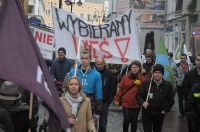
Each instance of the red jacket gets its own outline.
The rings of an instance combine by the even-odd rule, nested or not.
[[[139,74],[137,78],[141,82],[140,85],[138,86],[139,85],[134,85],[134,87],[133,87],[123,96],[122,101],[122,105],[123,107],[136,108],[140,108],[140,107],[137,102],[135,96],[137,93],[139,89],[139,86],[141,86],[142,82],[146,79],[145,78],[143,75]],[[115,101],[118,101],[120,96],[124,93],[125,93],[127,89],[129,89],[130,86],[134,84],[132,83],[134,83],[136,79],[132,79],[130,76],[130,74],[126,74],[122,79],[119,85],[119,89],[115,97]]]

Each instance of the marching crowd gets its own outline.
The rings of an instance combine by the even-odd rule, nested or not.
[[[165,116],[166,113],[170,111],[174,103],[174,93],[172,83],[163,79],[163,76],[165,71],[163,66],[159,64],[155,64],[155,56],[151,50],[147,49],[144,55],[141,56],[142,62],[136,60],[122,69],[120,64],[106,64],[103,57],[96,57],[95,62],[91,62],[92,58],[91,52],[88,49],[81,52],[80,57],[81,65],[77,66],[77,62],[66,58],[66,50],[62,47],[58,49],[58,57],[51,63],[50,74],[60,96],[60,100],[69,122],[72,132],[106,132],[109,109],[109,105],[113,102],[117,107],[122,106],[123,114],[123,132],[137,132],[137,123],[140,112],[142,113],[143,132],[161,132]],[[47,131],[47,124],[45,119],[43,119],[43,123],[39,125],[38,121],[40,118],[38,114],[39,109],[39,105],[37,97],[33,95],[33,110],[32,119],[29,119],[30,93],[12,82],[0,79],[0,132],[27,132],[29,128],[33,132],[40,131],[38,132]],[[200,55],[197,55],[195,59],[195,66],[187,63],[187,55],[182,53],[180,63],[176,64],[172,61],[173,54],[169,52],[168,54],[170,63],[176,79],[176,86],[178,97],[179,110],[180,114],[177,118],[182,118],[187,117],[188,123],[188,132],[200,132]]]

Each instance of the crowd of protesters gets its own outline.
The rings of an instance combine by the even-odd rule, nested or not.
[[[142,113],[143,132],[161,132],[165,114],[170,111],[174,103],[174,96],[172,83],[163,79],[164,71],[164,67],[159,64],[155,64],[155,55],[150,49],[146,49],[145,53],[140,57],[143,59],[143,63],[136,60],[122,69],[122,66],[118,64],[106,64],[106,63],[103,57],[97,57],[94,63],[91,62],[92,58],[91,52],[88,49],[81,52],[80,57],[81,65],[77,66],[77,62],[66,58],[66,50],[62,47],[58,49],[58,58],[54,59],[50,68],[50,74],[57,89],[60,100],[66,113],[72,132],[106,132],[109,110],[109,106],[114,99],[114,103],[117,107],[122,106],[123,114],[123,132],[137,132],[137,124],[139,113]],[[33,132],[48,131],[46,121],[44,118],[42,123],[37,123],[40,118],[38,113],[39,105],[37,97],[33,95],[33,113],[31,119],[29,116],[30,100],[30,93],[12,82],[0,79],[0,131],[4,132],[27,132],[29,128]],[[200,131],[200,113],[200,55],[197,55],[195,61],[195,66],[187,63],[187,55],[182,53],[180,63],[176,64],[173,61],[173,54],[169,52],[168,54],[170,63],[176,78],[176,86],[178,97],[179,110],[180,114],[177,118],[182,118],[187,117],[188,123],[188,132],[196,132]],[[129,125],[131,124],[131,130],[129,130]]]

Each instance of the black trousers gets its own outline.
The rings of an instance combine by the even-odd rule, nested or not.
[[[144,132],[152,132],[153,129],[153,132],[161,132],[162,128],[162,126],[164,119],[165,115],[160,112],[156,111],[152,111],[142,110],[142,119]]]
[[[123,107],[123,113],[124,117],[123,126],[123,132],[130,132],[128,131],[129,125],[131,122],[131,132],[137,132],[137,121],[140,110],[140,108],[133,108]]]
[[[180,114],[184,115],[185,113],[185,109],[187,102],[187,95],[185,94],[184,93],[183,89],[179,86],[177,86],[178,102],[179,104],[179,110]],[[184,101],[184,105],[183,103]]]

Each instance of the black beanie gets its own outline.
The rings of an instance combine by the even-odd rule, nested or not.
[[[153,73],[156,71],[160,71],[164,76],[164,67],[160,64],[156,64],[153,68]]]
[[[65,48],[61,47],[58,49],[58,53],[59,51],[63,51],[66,56],[66,52]]]

